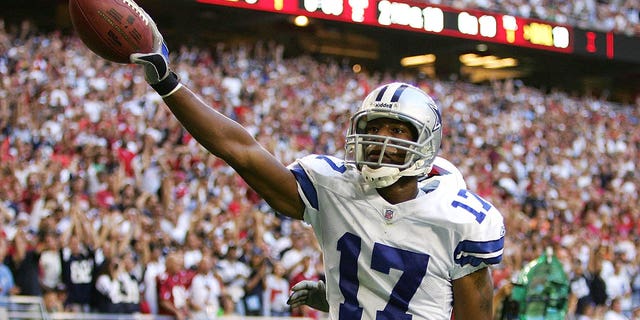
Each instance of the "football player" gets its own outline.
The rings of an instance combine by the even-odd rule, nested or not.
[[[168,52],[158,31],[155,52],[131,54],[131,62],[144,66],[146,80],[162,97],[174,115],[196,140],[214,155],[224,160],[276,211],[294,219],[302,219],[312,226],[323,252],[326,280],[326,301],[330,318],[334,320],[382,319],[450,319],[453,312],[457,319],[491,319],[493,289],[488,266],[501,262],[504,241],[504,226],[502,216],[493,205],[460,185],[445,178],[434,181],[438,184],[419,187],[419,180],[433,171],[433,164],[439,151],[442,135],[442,122],[439,108],[427,94],[418,88],[405,83],[392,83],[381,86],[370,92],[351,118],[346,138],[347,155],[344,159],[326,155],[308,155],[286,167],[264,148],[240,125],[207,105],[192,91],[181,84],[176,74],[169,67]]]
[[[454,165],[444,158],[437,156],[434,161],[431,171],[424,178],[419,180],[419,188],[426,192],[429,192],[441,186],[441,183],[450,184],[449,188],[454,188],[455,190],[466,189],[466,183],[461,173]],[[329,306],[326,297],[326,286],[323,280],[316,281],[310,280],[303,280],[293,286],[287,303],[293,308],[299,307],[303,305],[307,305],[320,311],[329,312]]]

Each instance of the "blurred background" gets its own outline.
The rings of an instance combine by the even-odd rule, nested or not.
[[[493,269],[496,319],[541,319],[551,312],[567,319],[640,319],[640,202],[638,197],[640,152],[640,4],[637,0],[507,1],[455,0],[422,1],[306,0],[139,0],[139,4],[153,16],[171,50],[172,68],[209,104],[245,126],[266,148],[287,164],[308,153],[343,155],[344,137],[349,116],[369,90],[387,81],[408,81],[429,93],[443,110],[444,138],[441,155],[459,167],[470,189],[491,201],[504,214],[507,230],[503,263]],[[250,317],[304,317],[318,319],[326,316],[311,309],[290,310],[285,303],[290,286],[303,279],[323,279],[322,259],[312,231],[304,223],[284,219],[271,209],[223,162],[207,153],[185,132],[146,83],[139,67],[106,62],[89,51],[73,33],[65,0],[2,0],[0,6],[0,262],[0,318],[107,319],[198,319]],[[536,278],[537,289],[524,280],[535,264],[536,274],[553,276]]]

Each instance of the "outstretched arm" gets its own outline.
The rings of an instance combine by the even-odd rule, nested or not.
[[[302,219],[303,215],[304,205],[297,191],[297,184],[294,175],[277,159],[259,144],[241,125],[210,107],[205,103],[192,91],[181,84],[176,74],[172,72],[169,66],[169,53],[162,36],[149,16],[153,30],[155,45],[152,53],[135,53],[130,56],[131,62],[144,66],[145,78],[152,88],[160,94],[175,116],[196,140],[214,155],[222,159],[228,164],[259,194],[265,199],[274,210],[293,218]]]
[[[195,139],[214,155],[222,159],[228,164],[259,194],[277,211],[293,218],[302,219],[304,205],[298,194],[296,181],[294,175],[277,159],[259,144],[241,125],[205,104],[199,97],[185,86],[163,99],[176,117]]]
[[[488,268],[483,268],[464,277],[453,281],[453,298],[454,302],[453,309],[453,314],[456,319],[489,320],[493,319],[493,310],[492,306],[493,294],[493,286],[490,273]]]

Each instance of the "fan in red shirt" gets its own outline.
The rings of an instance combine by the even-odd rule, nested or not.
[[[166,256],[166,271],[158,276],[157,281],[158,292],[159,310],[160,314],[173,316],[178,320],[184,320],[189,318],[188,297],[188,290],[195,275],[193,271],[184,269],[184,259],[182,254],[178,252],[172,252]]]

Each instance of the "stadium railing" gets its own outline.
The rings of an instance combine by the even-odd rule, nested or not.
[[[79,313],[63,312],[47,313],[42,297],[32,296],[17,296],[0,297],[0,320],[21,320],[25,319],[34,320],[173,320],[174,318],[170,316],[142,314],[114,314],[92,313]],[[230,315],[216,318],[220,320],[313,320],[309,318],[293,317],[259,317],[249,316]]]
[[[42,298],[33,296],[10,296],[8,297],[0,297],[0,319],[38,319],[51,320],[47,312]]]

